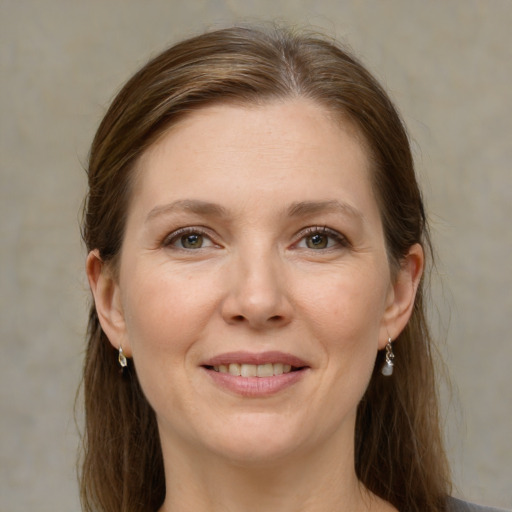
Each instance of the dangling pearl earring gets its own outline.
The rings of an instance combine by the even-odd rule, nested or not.
[[[123,368],[127,367],[128,361],[127,363],[127,359],[124,354],[123,351],[122,347],[120,345],[118,353],[118,359],[119,365]]]
[[[385,362],[381,370],[382,375],[386,376],[390,376],[393,374],[393,370],[394,364],[393,360],[395,356],[392,349],[392,342],[391,338],[388,338],[388,341],[385,348],[386,348]]]

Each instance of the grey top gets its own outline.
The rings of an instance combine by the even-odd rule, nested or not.
[[[499,509],[490,507],[486,507],[473,504],[459,500],[454,498],[450,498],[448,508],[449,512],[511,512],[504,509]]]

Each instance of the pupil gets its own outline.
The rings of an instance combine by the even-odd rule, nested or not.
[[[202,243],[202,235],[194,234],[189,234],[182,237],[182,244],[184,248],[197,248],[201,247]]]

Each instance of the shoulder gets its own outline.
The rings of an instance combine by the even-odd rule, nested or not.
[[[449,512],[507,512],[506,510],[489,507],[486,507],[473,504],[454,498],[449,498],[447,510]]]

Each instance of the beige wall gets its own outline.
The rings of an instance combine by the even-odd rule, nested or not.
[[[37,511],[79,510],[74,472],[75,449],[78,441],[72,413],[73,400],[80,373],[87,299],[77,221],[84,185],[83,163],[95,128],[115,90],[145,59],[169,43],[205,27],[223,25],[239,19],[274,18],[315,25],[349,42],[386,85],[401,108],[412,135],[437,241],[445,292],[436,291],[435,303],[447,328],[447,359],[457,393],[447,418],[450,452],[460,493],[473,500],[501,506],[512,506],[512,293],[512,54],[512,4],[511,0],[382,1],[304,0],[188,0],[116,1],[0,0],[1,118],[0,233],[0,314],[1,318],[0,397],[0,510],[5,511]]]

